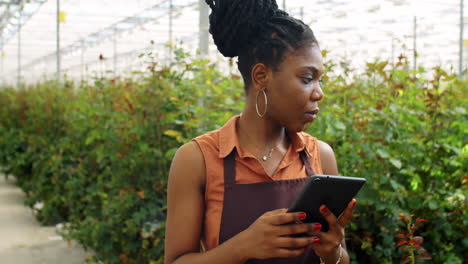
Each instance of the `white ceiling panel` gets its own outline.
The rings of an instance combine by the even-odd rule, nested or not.
[[[460,0],[379,0],[369,1],[347,0],[320,0],[316,1],[304,0],[287,0],[285,4],[288,12],[297,18],[301,18],[313,28],[322,48],[330,51],[330,58],[338,60],[344,58],[348,59],[354,68],[363,69],[366,61],[373,61],[377,57],[384,60],[395,61],[400,54],[405,54],[412,61],[414,39],[419,56],[417,60],[418,64],[429,68],[439,64],[448,69],[458,69],[460,20]],[[60,26],[61,71],[70,78],[85,78],[108,71],[114,71],[119,74],[141,69],[145,66],[138,57],[141,52],[153,50],[158,53],[159,61],[164,62],[169,58],[169,50],[166,45],[171,34],[174,40],[183,40],[188,50],[195,51],[198,45],[199,31],[199,21],[198,0],[172,0],[172,29],[169,20],[170,0],[60,0],[60,6],[67,19]],[[19,50],[19,34],[9,35],[17,29],[19,16],[17,0],[1,0],[0,9],[0,82],[16,83],[19,62],[21,66],[21,78],[27,82],[34,82],[43,78],[54,78],[56,73],[57,1],[31,0],[23,6],[20,20],[30,16],[21,28],[21,45]],[[209,55],[215,60],[221,57],[214,46],[210,37]],[[466,68],[468,55],[468,47],[465,46],[463,62]],[[468,29],[465,28],[464,39],[468,39]],[[468,22],[465,6],[464,25]],[[416,16],[416,34],[414,34],[414,20]],[[283,7],[283,0],[278,0],[279,7]],[[151,47],[150,40],[156,42],[155,46]]]

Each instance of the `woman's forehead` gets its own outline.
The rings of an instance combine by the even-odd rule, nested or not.
[[[283,65],[289,68],[293,67],[294,68],[308,68],[315,69],[321,72],[324,70],[323,62],[323,58],[320,50],[318,46],[315,45],[311,46],[307,46],[290,53],[290,54],[286,55],[283,61]]]

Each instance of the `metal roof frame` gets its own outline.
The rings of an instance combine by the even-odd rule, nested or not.
[[[10,1],[1,1],[0,6],[6,5],[5,11],[1,14],[0,18],[0,50],[2,50],[4,45],[8,42],[31,17],[38,11],[42,4],[48,0],[12,0]]]
[[[60,50],[60,55],[66,55],[80,49],[86,49],[86,47],[106,40],[114,36],[154,21],[168,14],[162,8],[167,7],[168,11],[170,0],[165,0],[153,6],[144,10],[133,16],[128,17],[101,30],[76,41]],[[56,51],[54,51],[25,65],[24,69],[30,68],[39,63],[47,61],[56,58]],[[173,11],[184,8],[193,6],[195,4],[183,4],[183,1],[177,0],[173,0],[172,3]]]

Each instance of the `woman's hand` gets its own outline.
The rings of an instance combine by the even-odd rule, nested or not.
[[[329,228],[328,232],[320,232],[318,235],[319,243],[312,243],[312,248],[318,256],[325,260],[325,259],[329,259],[336,261],[339,257],[343,253],[339,251],[342,250],[339,246],[342,242],[344,238],[345,234],[345,228],[348,223],[352,217],[353,211],[357,201],[353,199],[338,219],[325,205],[320,206],[320,210],[326,221],[328,222]]]
[[[242,260],[254,259],[283,258],[289,258],[302,255],[307,247],[314,243],[318,242],[317,237],[291,237],[291,235],[305,233],[316,235],[319,234],[320,225],[314,224],[308,224],[298,223],[307,216],[303,213],[287,213],[287,208],[268,212],[259,217],[250,227],[233,238],[236,239]]]

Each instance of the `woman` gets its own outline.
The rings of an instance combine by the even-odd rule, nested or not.
[[[320,223],[304,224],[299,221],[307,216],[303,213],[286,213],[288,205],[303,185],[307,176],[314,173],[336,175],[338,171],[333,151],[330,146],[303,132],[307,124],[315,120],[319,110],[318,103],[323,96],[319,80],[324,70],[320,49],[311,29],[302,22],[279,10],[275,0],[206,0],[212,10],[210,17],[210,32],[220,52],[227,57],[238,57],[238,67],[245,83],[246,105],[241,115],[233,117],[221,128],[198,137],[181,147],[176,153],[169,173],[168,192],[168,209],[166,233],[165,264],[289,263],[350,263],[344,241],[345,227],[351,217],[356,201],[351,201],[344,213],[338,218],[323,205],[320,210],[331,227],[328,232],[321,232]],[[300,233],[308,235],[302,237],[292,236]],[[200,253],[200,240],[205,248]]]

